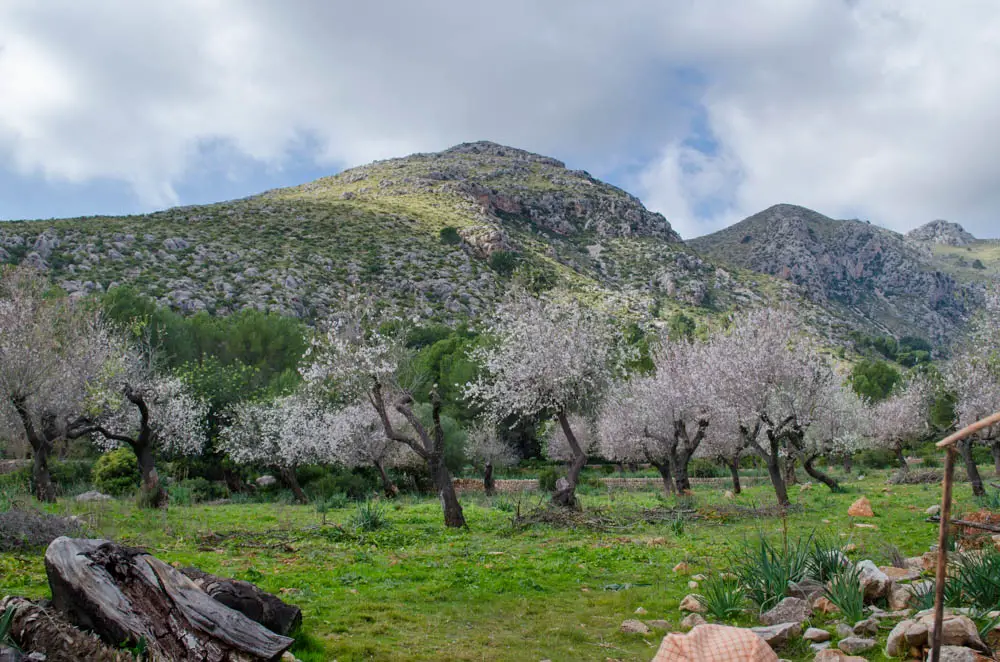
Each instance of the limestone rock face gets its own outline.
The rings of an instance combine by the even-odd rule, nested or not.
[[[964,246],[976,241],[975,237],[964,229],[960,224],[938,219],[925,224],[907,233],[906,237],[911,240],[953,246]]]

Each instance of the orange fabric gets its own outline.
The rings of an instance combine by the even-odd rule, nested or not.
[[[722,625],[705,624],[694,627],[688,634],[673,633],[665,637],[657,653],[652,662],[777,662],[779,659],[770,646],[750,630]]]

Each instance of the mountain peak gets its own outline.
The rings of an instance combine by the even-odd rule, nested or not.
[[[925,224],[907,233],[906,237],[913,240],[953,246],[964,246],[975,242],[976,238],[965,230],[960,224],[939,219]]]

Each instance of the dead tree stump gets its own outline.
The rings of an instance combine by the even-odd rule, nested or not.
[[[151,657],[180,662],[258,662],[278,660],[294,641],[273,632],[240,613],[213,599],[184,574],[140,549],[129,548],[101,540],[71,539],[61,536],[50,544],[44,557],[54,606],[75,625],[92,631],[111,644],[144,641]]]
[[[289,605],[274,595],[263,591],[253,584],[245,581],[223,578],[204,572],[196,568],[190,567],[179,570],[211,597],[232,609],[239,612],[270,630],[282,635],[289,635],[301,624],[302,616],[301,610],[297,606]]]
[[[94,635],[78,629],[64,619],[58,613],[20,597],[8,597],[0,601],[0,614],[9,608],[13,610],[11,637],[21,649],[45,654],[47,662],[134,662],[134,658],[129,652],[112,649]]]

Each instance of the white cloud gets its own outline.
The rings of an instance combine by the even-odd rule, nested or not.
[[[126,181],[150,206],[177,202],[174,186],[197,169],[202,145],[221,143],[234,153],[279,167],[302,141],[316,142],[315,157],[332,168],[475,139],[490,139],[556,155],[600,175],[625,162],[649,159],[632,188],[691,237],[780,201],[802,203],[832,215],[860,214],[902,230],[938,216],[958,220],[980,234],[1000,234],[992,216],[1000,201],[996,121],[1000,107],[1000,7],[991,2],[771,0],[677,2],[592,0],[480,2],[449,0],[331,3],[318,0],[175,0],[170,3],[138,3],[127,0],[8,0],[0,5],[0,166],[56,180],[83,182],[100,179]],[[696,147],[708,137],[718,144],[706,154]]]

